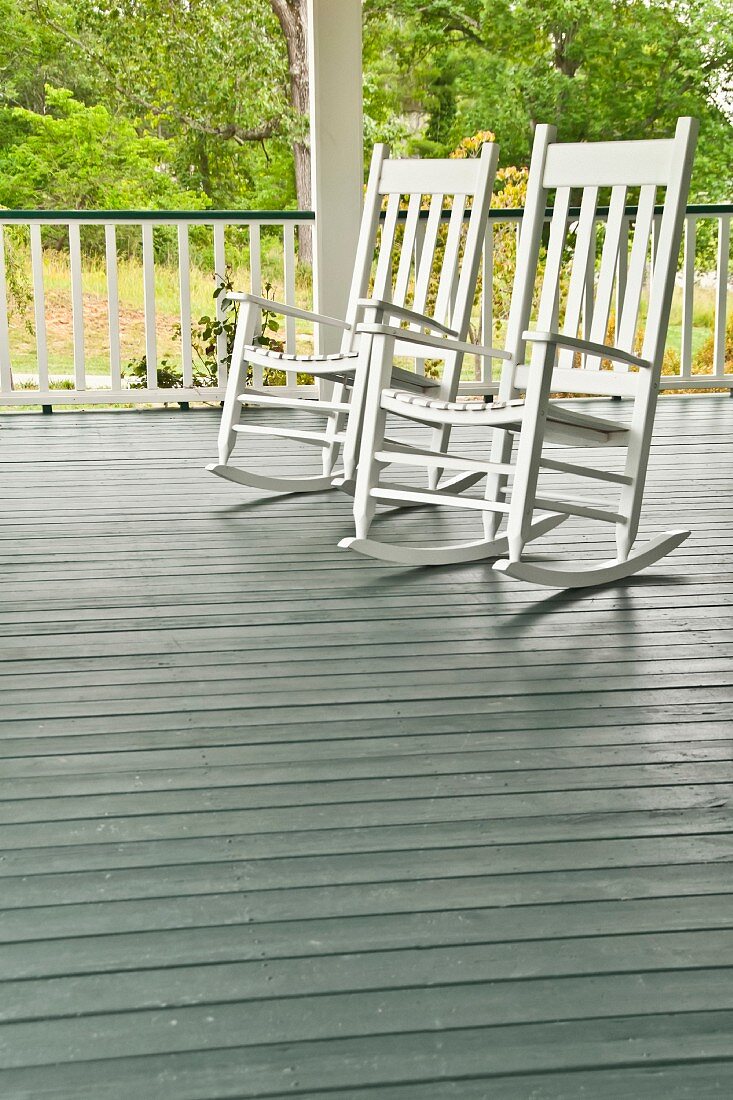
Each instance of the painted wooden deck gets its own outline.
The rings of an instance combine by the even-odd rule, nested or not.
[[[661,400],[651,470],[645,530],[690,525],[693,537],[655,571],[605,590],[555,594],[499,577],[485,564],[432,571],[392,569],[334,549],[349,529],[349,500],[336,496],[267,498],[216,480],[201,469],[213,457],[217,412],[80,413],[0,418],[0,560],[1,808],[0,1095],[4,1099],[128,1100],[295,1096],[409,1100],[429,1098],[695,1098],[733,1095],[733,886],[730,807],[733,722],[733,400],[710,396]],[[439,538],[477,522],[419,510],[405,527]]]

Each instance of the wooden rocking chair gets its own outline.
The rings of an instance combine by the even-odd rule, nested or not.
[[[408,342],[395,341],[395,354],[417,359],[439,358],[444,350],[441,335],[453,337],[449,354],[455,361],[474,348],[466,342],[498,156],[498,146],[486,143],[478,158],[462,160],[389,160],[384,144],[374,147],[348,307],[343,321],[249,294],[233,293],[228,297],[241,303],[218,441],[219,461],[206,469],[236,483],[283,492],[321,491],[333,486],[351,492],[359,444],[365,385],[372,354],[372,333],[358,330],[358,321],[405,323]],[[244,470],[229,464],[238,432],[284,437],[322,449],[322,474],[285,477],[258,470]],[[341,351],[334,355],[309,356],[282,354],[256,345],[254,340],[263,310],[342,329]],[[301,369],[313,374],[318,384],[318,400],[279,396],[276,387],[257,389],[246,384],[248,363],[260,368]],[[240,421],[244,405],[311,412],[325,418],[325,427],[315,430]],[[387,379],[407,392],[437,391],[440,383],[417,372],[392,365]],[[343,454],[343,471],[335,471],[340,448]],[[440,232],[448,209],[447,231]]]
[[[674,139],[586,144],[557,144],[551,127],[539,127],[536,133],[507,334],[510,359],[503,371],[498,400],[491,403],[453,401],[451,379],[437,399],[416,397],[388,383],[394,333],[388,325],[364,324],[377,350],[367,395],[354,507],[356,537],[343,540],[340,545],[383,560],[413,565],[441,564],[502,556],[493,566],[503,574],[554,587],[580,587],[618,580],[658,560],[687,538],[689,531],[670,531],[635,549],[668,322],[697,132],[696,120],[681,118]],[[377,502],[442,504],[479,510],[483,518],[483,537],[473,542],[439,547],[384,543],[367,537]],[[531,562],[524,557],[525,545],[572,515],[613,524],[616,536],[616,557],[604,564]],[[432,427],[433,432],[463,424],[493,429],[490,461],[413,448],[383,439],[388,412]],[[444,486],[431,490],[381,484],[382,468],[396,462],[465,471],[458,490]],[[544,470],[620,487],[616,505],[538,491],[538,478]],[[633,404],[630,426],[549,399],[552,392],[632,398]],[[574,447],[623,447],[627,451],[623,473],[553,458],[545,449],[551,443]],[[535,331],[527,331],[538,270],[545,207],[555,192]],[[595,277],[595,228],[600,189],[611,196],[599,266]],[[643,339],[639,336],[642,291],[650,246],[653,254]],[[483,497],[466,496],[467,472],[487,482]],[[573,254],[560,326],[561,279],[569,249]],[[615,345],[607,343],[614,289],[617,312]],[[633,215],[626,211],[629,189],[639,202]],[[580,212],[571,216],[571,196],[580,192]],[[635,223],[629,252],[627,235],[630,218]],[[525,363],[525,344],[533,345],[529,364]],[[508,522],[504,536],[497,535],[504,515]],[[512,463],[513,438],[518,438],[517,453]],[[585,309],[585,334],[579,332]]]

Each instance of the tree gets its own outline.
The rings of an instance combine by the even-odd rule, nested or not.
[[[4,138],[0,152],[0,205],[17,208],[132,209],[143,207],[170,207],[199,208],[205,205],[202,195],[180,186],[167,166],[170,153],[169,142],[153,136],[140,136],[130,121],[111,114],[103,104],[88,107],[74,99],[71,91],[47,87],[45,91],[46,114],[41,115],[23,108],[0,110],[0,129]]]
[[[307,126],[309,115],[309,85],[307,39],[307,0],[269,0],[279,21],[286,44],[288,57],[290,104],[294,113],[293,148],[296,193],[299,209],[310,209],[312,200],[311,191],[311,162],[310,147],[307,137]],[[299,253],[301,261],[312,262],[312,235],[309,227],[301,227],[299,234]]]
[[[392,88],[392,112],[400,114],[408,97],[422,103],[430,116],[428,136],[436,133],[445,152],[465,135],[488,126],[497,133],[504,163],[527,164],[534,125],[539,121],[556,123],[562,140],[626,139],[669,133],[678,114],[695,114],[703,121],[693,189],[699,198],[728,197],[732,183],[733,128],[725,108],[733,74],[733,29],[723,0],[390,0],[364,0],[368,31],[379,39],[379,52],[392,54],[399,79]],[[446,134],[432,123],[433,114],[445,118],[452,109],[455,121]]]

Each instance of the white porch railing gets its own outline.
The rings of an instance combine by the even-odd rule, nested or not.
[[[262,228],[275,227],[280,237],[281,258],[277,262],[278,295],[294,305],[296,296],[296,228],[314,221],[312,212],[32,212],[0,210],[0,406],[50,406],[58,404],[139,404],[222,400],[225,383],[226,335],[217,337],[218,385],[197,387],[194,382],[189,236],[193,226],[207,226],[213,246],[213,269],[220,277],[227,269],[226,231],[233,227],[243,231],[249,259],[248,287],[241,287],[241,271],[236,286],[261,295],[264,282],[274,274],[263,269]],[[733,389],[733,364],[726,369],[726,329],[729,300],[730,223],[733,205],[688,207],[679,278],[682,292],[680,338],[668,345],[679,354],[679,371],[662,376],[662,387],[694,390]],[[120,225],[139,230],[142,250],[142,296],[146,381],[140,388],[127,388],[122,360],[117,236]],[[154,228],[160,226],[175,226],[177,240],[179,351],[182,386],[160,388],[157,377],[159,363]],[[54,370],[49,355],[42,230],[47,225],[68,232],[73,380],[69,370]],[[103,386],[87,371],[85,343],[86,326],[83,289],[82,228],[92,226],[103,227],[109,363]],[[19,371],[13,369],[13,351],[9,319],[9,272],[5,246],[6,228],[25,226],[29,237],[30,280],[36,360],[32,370],[25,369],[23,386],[18,384]],[[493,210],[485,244],[481,296],[475,324],[476,336],[494,338],[494,243],[500,226],[521,226],[521,211]],[[708,368],[694,365],[694,311],[696,295],[705,293],[711,301],[713,351]],[[717,260],[708,288],[701,288],[695,272],[696,239],[702,222],[713,223]],[[482,394],[495,391],[497,383],[484,373],[487,365],[477,360],[474,376],[463,381],[462,392]],[[284,320],[282,334],[287,351],[296,351],[296,322]],[[278,392],[309,394],[313,388],[298,386],[292,372]],[[67,374],[66,388],[53,388],[54,374]],[[221,321],[223,314],[221,302],[212,300],[210,308]],[[627,229],[633,222],[634,208],[628,208]],[[272,245],[266,257],[272,263]],[[599,225],[605,212],[599,211]]]

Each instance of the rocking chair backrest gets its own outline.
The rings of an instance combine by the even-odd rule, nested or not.
[[[673,139],[570,144],[552,143],[547,149],[540,191],[544,205],[555,195],[535,329],[610,345],[639,355],[651,363],[654,387],[661,371],[697,128],[696,119],[680,118]],[[586,394],[635,395],[637,387],[625,364],[613,364],[613,370],[602,370],[602,358],[565,349],[559,351],[552,389]],[[596,265],[596,232],[599,202],[611,192],[599,265]],[[646,318],[641,338],[642,297],[647,269],[650,269]],[[520,387],[526,382],[527,368],[519,367],[514,380]],[[634,214],[625,213],[630,197],[637,207]],[[579,203],[579,212],[569,213]]]
[[[449,160],[387,159],[387,146],[375,145],[365,197],[365,204],[346,319],[352,327],[359,321],[357,300],[370,296],[412,309],[454,329],[463,340],[468,333],[498,151],[495,145],[485,144],[478,158]],[[351,350],[354,328],[344,336],[343,350]],[[414,356],[414,348],[406,353]]]

